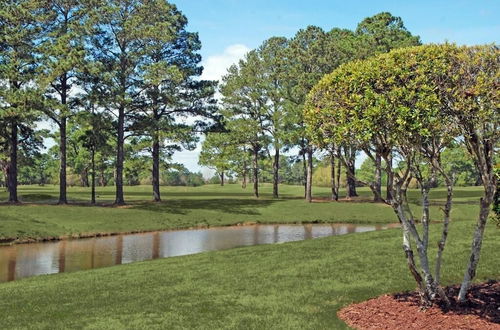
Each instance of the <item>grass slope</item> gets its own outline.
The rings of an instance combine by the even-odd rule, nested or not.
[[[356,234],[283,244],[258,246],[150,261],[80,272],[43,276],[0,284],[0,328],[43,328],[47,329],[72,328],[101,329],[127,328],[134,329],[147,328],[155,329],[200,328],[204,329],[225,328],[258,329],[341,329],[347,327],[335,314],[343,306],[388,292],[415,289],[406,266],[401,248],[400,232],[397,228],[384,231]],[[445,255],[444,284],[459,282],[469,251],[473,226],[472,222],[453,222]],[[477,280],[499,277],[499,261],[496,252],[500,247],[500,231],[490,224],[487,228]],[[434,242],[440,225],[432,225]]]
[[[213,226],[228,225],[247,222],[268,223],[329,222],[368,223],[389,223],[397,221],[390,206],[381,204],[349,202],[335,203],[326,202],[306,203],[302,198],[304,189],[300,186],[281,186],[281,199],[271,199],[271,185],[261,186],[262,195],[260,199],[253,199],[251,189],[244,190],[237,185],[227,185],[223,188],[214,184],[195,188],[177,187],[162,187],[164,202],[157,204],[151,202],[151,187],[147,186],[125,187],[128,206],[120,208],[108,206],[113,202],[114,191],[112,186],[98,189],[99,203],[109,203],[106,207],[91,207],[86,204],[89,194],[89,188],[69,187],[69,198],[73,204],[65,206],[54,205],[57,200],[57,186],[23,186],[19,188],[19,194],[25,203],[21,205],[0,205],[0,240],[21,240],[65,236],[91,235],[98,233],[128,232],[183,228],[199,226]],[[453,214],[454,220],[468,220],[475,219],[477,215],[477,203],[481,193],[480,188],[457,188]],[[435,204],[442,203],[445,197],[445,190],[435,188],[430,196]],[[317,197],[327,199],[330,193],[328,188],[315,188],[314,193]],[[417,191],[410,191],[410,198],[414,203],[415,214],[419,213]],[[431,211],[431,217],[436,220],[440,219],[439,205],[434,205]],[[361,198],[370,199],[372,195],[368,189],[360,188]],[[0,200],[6,200],[6,193],[1,191]]]

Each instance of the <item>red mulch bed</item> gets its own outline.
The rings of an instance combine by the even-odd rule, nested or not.
[[[465,329],[500,330],[500,281],[492,281],[472,286],[468,294],[468,301],[464,304],[457,304],[456,299],[459,289],[458,285],[445,288],[445,292],[450,299],[451,305],[447,311],[443,306],[434,306],[424,309],[419,306],[420,298],[418,292],[409,292],[392,295],[385,295],[360,303],[351,305],[339,311],[337,315],[351,327],[358,329]]]

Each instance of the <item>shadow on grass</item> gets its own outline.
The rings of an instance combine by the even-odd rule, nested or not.
[[[176,214],[186,214],[191,210],[211,210],[224,213],[254,215],[261,215],[257,208],[267,207],[276,203],[283,202],[283,200],[265,200],[237,199],[198,199],[194,200],[169,200],[158,203],[151,202],[145,203],[140,203],[130,206],[131,208],[156,212],[162,212]]]

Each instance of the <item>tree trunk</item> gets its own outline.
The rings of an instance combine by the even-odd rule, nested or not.
[[[91,204],[96,204],[96,200],[95,183],[96,179],[95,170],[95,151],[93,148],[91,151],[91,195]]]
[[[10,161],[8,169],[8,181],[7,183],[9,191],[9,203],[19,203],[18,197],[17,190],[18,181],[17,183],[17,163],[18,141],[18,126],[16,121],[12,119],[11,123],[10,150]]]
[[[258,198],[259,196],[259,189],[258,185],[259,181],[258,176],[259,176],[258,159],[259,146],[254,146],[253,149],[253,185],[254,197]]]
[[[123,174],[124,152],[124,132],[125,110],[123,104],[119,109],[118,119],[117,136],[116,163],[115,184],[116,188],[115,205],[125,205],[123,187]]]
[[[87,167],[83,169],[81,175],[80,173],[81,186],[84,187],[90,187],[88,176],[88,169]]]
[[[381,202],[383,201],[382,196],[382,192],[381,188],[382,184],[382,159],[381,155],[377,151],[375,158],[375,163],[374,184],[374,202]]]
[[[307,165],[306,186],[306,201],[308,202],[312,202],[312,185],[313,165],[313,152],[311,147],[307,147]]]
[[[105,187],[107,183],[106,181],[105,174],[105,169],[103,168],[100,169],[100,174],[99,183],[101,187]]]
[[[390,203],[392,199],[392,194],[394,177],[393,175],[389,175],[389,173],[388,172],[387,179],[386,203]],[[387,163],[386,166],[392,168],[392,152],[391,152],[387,155],[386,160]]]
[[[346,188],[347,189],[346,196],[348,198],[350,198],[358,196],[357,192],[356,191],[356,181],[350,176],[349,175],[348,171],[352,171],[351,172],[355,169],[352,167],[351,168],[346,170],[347,183]]]
[[[276,148],[274,157],[273,168],[273,198],[279,198],[279,193],[278,188],[279,190],[279,161],[280,157],[279,150],[280,149]]]
[[[411,221],[415,221],[415,218],[409,204],[408,196],[407,191],[407,185],[403,188],[401,188],[402,197],[404,201],[404,207],[403,205],[404,211],[405,211],[407,216]],[[411,181],[411,175],[410,178],[407,180]]]
[[[307,198],[307,170],[306,153],[306,149],[303,149],[302,152],[303,171],[303,177],[304,193],[304,197]]]
[[[473,238],[470,258],[461,286],[458,297],[458,302],[465,302],[467,292],[472,281],[476,274],[476,269],[479,261],[482,243],[486,224],[495,192],[495,188],[488,187],[485,191],[485,195],[480,202],[480,211],[479,216]]]
[[[242,181],[242,188],[245,189],[247,185],[247,173],[246,162],[244,162],[243,176]]]
[[[447,238],[451,212],[452,207],[453,187],[453,181],[446,175],[442,171],[442,173],[445,178],[447,189],[447,195],[446,202],[445,206],[443,210],[444,216],[443,223],[443,227],[440,241],[438,243],[438,249],[435,268],[435,281],[438,286],[440,284],[441,272],[442,256],[446,242]]]
[[[331,193],[332,191],[331,200],[339,201],[338,200],[338,190],[336,174],[335,159],[334,153],[332,151],[330,154],[331,179]]]
[[[60,131],[60,162],[59,185],[59,199],[58,204],[67,204],[67,180],[66,182],[67,174],[66,176],[67,159],[66,144],[67,146],[66,126],[67,120],[65,116],[61,116],[60,121],[60,127],[59,125]],[[66,102],[65,97],[61,97],[64,105]]]
[[[337,171],[336,180],[337,198],[337,202],[340,197],[340,179],[342,167],[342,161],[339,156],[339,158],[337,164]],[[340,148],[338,151],[338,155],[340,155]]]
[[[160,187],[160,144],[158,135],[158,131],[153,134],[152,157],[153,159],[152,176],[153,198],[155,202],[161,202]]]
[[[393,207],[403,227],[404,237],[404,241],[403,248],[405,252],[410,270],[419,286],[422,295],[421,297],[424,304],[429,305],[435,298],[437,294],[443,294],[442,290],[439,290],[430,271],[429,261],[427,256],[428,238],[429,214],[428,187],[422,189],[423,204],[422,217],[424,235],[421,240],[416,228],[414,222],[406,217],[403,194],[399,186],[392,202]],[[413,260],[413,252],[411,249],[409,241],[410,235],[414,239],[419,257],[420,265],[423,275],[418,271]],[[446,296],[442,297],[446,302]]]
[[[221,172],[220,175],[220,179],[221,181],[220,185],[223,186],[224,186],[224,172]]]

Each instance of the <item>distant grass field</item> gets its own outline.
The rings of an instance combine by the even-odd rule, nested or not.
[[[250,188],[243,189],[237,184],[223,186],[209,185],[198,187],[162,187],[163,203],[151,203],[151,186],[124,187],[128,205],[124,207],[113,207],[114,187],[97,188],[99,206],[88,206],[89,188],[71,187],[68,190],[70,205],[56,206],[58,191],[56,186],[19,186],[19,195],[24,204],[18,205],[0,205],[0,240],[6,241],[35,239],[66,236],[82,236],[103,233],[112,233],[184,228],[202,226],[214,226],[229,225],[248,222],[261,223],[304,223],[309,222],[386,223],[396,222],[396,218],[391,208],[387,205],[370,203],[371,193],[366,187],[359,189],[360,197],[358,201],[336,203],[328,201],[330,189],[314,187],[314,196],[320,200],[313,203],[306,203],[303,199],[303,187],[281,185],[281,199],[272,199],[270,185],[261,185],[262,197],[255,199]],[[474,220],[477,215],[477,203],[481,194],[480,188],[470,187],[455,189],[453,220]],[[431,215],[432,219],[437,221],[441,218],[440,205],[445,197],[445,190],[436,188],[431,195],[433,204]],[[415,214],[419,214],[419,199],[417,191],[409,191]],[[0,191],[0,201],[7,198],[6,191]]]

